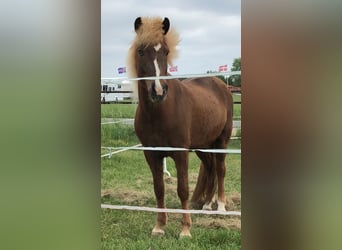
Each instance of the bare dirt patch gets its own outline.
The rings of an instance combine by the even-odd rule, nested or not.
[[[165,194],[167,195],[171,195],[173,198],[178,199],[177,188],[177,179],[176,177],[168,176],[166,177],[164,177],[165,189]]]
[[[220,228],[237,230],[241,230],[241,220],[237,218],[233,218],[229,219],[225,218],[216,218],[210,217],[206,218],[202,217],[201,218],[197,218],[194,222],[195,226],[196,225],[210,229],[216,229]]]
[[[155,197],[150,192],[146,191],[139,191],[127,189],[123,190],[124,189],[113,190],[111,189],[101,190],[101,198],[103,197],[107,198],[111,197],[119,200],[126,204],[145,205],[147,200],[151,199],[151,197]]]
[[[230,193],[226,198],[226,209],[231,210],[240,210],[241,208],[241,194],[237,192],[233,192],[235,193]]]
[[[221,228],[230,229],[240,231],[241,229],[241,218],[239,217],[229,218],[225,216],[223,216],[217,215],[219,216],[201,217],[197,218],[195,222],[196,225],[202,226],[206,228],[212,229]],[[235,193],[231,193],[226,196],[226,206],[225,206],[227,211],[240,211],[241,209],[241,194],[237,192]],[[217,208],[217,204],[214,204],[212,209],[216,210]]]

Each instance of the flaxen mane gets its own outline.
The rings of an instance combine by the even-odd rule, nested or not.
[[[163,19],[159,17],[142,17],[142,23],[141,27],[137,32],[136,36],[129,50],[128,54],[127,63],[128,73],[129,77],[133,78],[137,77],[135,59],[135,54],[138,47],[141,46],[156,45],[163,42],[168,46],[169,52],[167,60],[169,65],[172,66],[172,60],[177,57],[177,51],[176,47],[179,42],[179,34],[172,28],[168,31],[166,35],[164,35],[163,26]]]

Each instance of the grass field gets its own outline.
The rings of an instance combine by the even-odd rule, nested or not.
[[[101,107],[101,118],[133,118],[135,113],[135,109],[137,105],[138,104],[126,104],[120,105],[120,104],[115,106],[115,109],[113,109],[113,104],[103,104]],[[241,104],[235,104],[234,107],[234,120],[241,119]],[[241,95],[233,95],[233,99],[237,102],[241,102]]]
[[[241,223],[238,217],[196,215],[192,215],[191,239],[178,239],[181,228],[181,214],[169,214],[164,237],[151,237],[151,231],[155,223],[156,213],[102,209],[101,214],[101,237],[102,249],[241,249],[241,235],[240,231]],[[101,165],[101,203],[121,205],[129,205],[155,207],[156,203],[153,191],[152,175],[141,151],[126,151],[114,155],[110,158],[102,158]],[[240,174],[241,156],[232,154],[227,156],[226,164],[227,170],[225,185],[227,200],[226,208],[230,210],[241,210],[240,200],[241,184]],[[133,126],[119,124],[101,125],[101,146],[131,146],[139,143],[134,133]],[[171,178],[165,175],[166,202],[167,208],[180,208],[180,203],[177,193],[177,183],[175,166],[172,160],[168,158],[167,163],[168,170],[171,174]],[[101,107],[101,116],[109,118],[130,118],[134,117],[136,105],[121,104],[106,104]],[[192,194],[197,178],[200,162],[194,153],[190,153],[189,170],[189,178],[190,194]],[[232,140],[228,148],[240,148],[240,140]],[[106,149],[101,152],[106,154]]]

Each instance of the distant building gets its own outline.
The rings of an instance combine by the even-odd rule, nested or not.
[[[101,80],[101,103],[107,103],[122,102],[126,100],[131,100],[133,97],[133,85],[130,81],[124,80],[120,81],[114,80]]]
[[[241,93],[241,86],[238,86],[228,85],[228,87],[232,93]]]

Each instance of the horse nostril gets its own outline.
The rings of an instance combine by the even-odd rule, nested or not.
[[[166,97],[167,96],[168,86],[165,84],[161,84],[162,86],[162,91],[161,95],[160,93],[158,94],[155,88],[156,86],[156,85],[154,82],[152,85],[151,92],[151,96],[150,96],[152,101],[155,102],[163,101]]]
[[[168,85],[164,84],[162,85],[163,91],[163,95],[167,93],[168,89]]]

